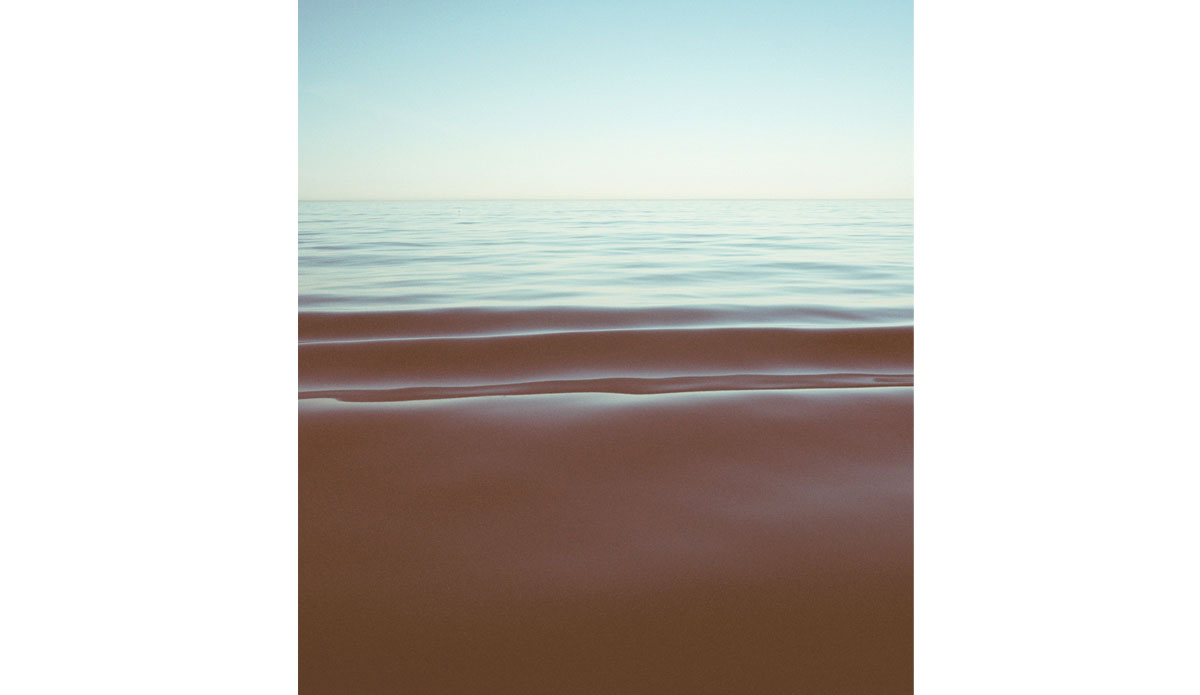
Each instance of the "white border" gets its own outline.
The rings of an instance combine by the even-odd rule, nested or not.
[[[1195,406],[1194,267],[1192,245],[1197,226],[1197,11],[1191,3],[1022,2],[998,4],[921,0],[916,13],[916,158],[915,225],[917,357],[916,522],[917,693],[1200,693],[1195,664],[1197,611]]]
[[[0,503],[4,556],[0,692],[288,693],[296,691],[296,447],[295,443],[296,179],[296,8],[291,4],[218,1],[201,5],[152,2],[9,4],[0,20],[0,65],[4,65],[3,155],[6,416]]]

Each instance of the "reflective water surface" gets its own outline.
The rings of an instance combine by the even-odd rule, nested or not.
[[[912,689],[912,289],[911,201],[478,201],[468,202],[301,203],[299,300],[300,684],[303,693],[596,693],[910,693]]]
[[[863,323],[912,321],[911,200],[772,201],[464,201],[436,202],[300,202],[300,308],[333,311],[445,309],[455,307],[799,307],[844,313]]]

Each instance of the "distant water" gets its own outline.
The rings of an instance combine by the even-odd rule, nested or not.
[[[435,202],[301,202],[299,212],[300,310],[347,312],[433,310],[454,308],[525,309],[563,308],[604,309],[684,308],[682,316],[703,317],[696,309],[732,316],[742,309],[772,309],[747,313],[757,323],[802,325],[841,322],[863,325],[900,325],[912,321],[912,202],[907,200],[796,201],[479,201]]]

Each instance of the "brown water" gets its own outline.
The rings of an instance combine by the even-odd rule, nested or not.
[[[732,204],[713,207],[643,202],[580,210],[580,204],[478,204],[466,235],[443,223],[464,214],[457,203],[302,209],[300,353],[300,689],[312,693],[904,693],[912,690],[912,345],[911,310],[903,205]],[[608,222],[610,245],[643,248],[641,261],[602,251],[603,237],[575,234]],[[801,269],[790,285],[762,267],[786,262]],[[505,238],[522,247],[528,279],[509,261]],[[483,284],[473,284],[453,259],[469,257]],[[591,260],[610,272],[569,278]],[[707,228],[705,244],[687,245],[699,219]],[[728,302],[702,276],[722,277]],[[537,217],[524,236],[511,231]],[[686,265],[670,249],[688,248]]]

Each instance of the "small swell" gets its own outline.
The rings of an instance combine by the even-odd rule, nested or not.
[[[639,394],[751,389],[826,388],[911,385],[913,331],[911,326],[813,329],[765,327],[618,328],[495,335],[460,334],[454,337],[361,338],[300,343],[299,372],[301,398],[330,397],[342,400],[405,400],[588,391]]]
[[[480,336],[522,333],[661,328],[734,327],[781,325],[796,327],[910,325],[913,317],[910,309],[887,307],[851,310],[843,308],[806,306],[802,307],[674,307],[631,309],[562,307],[545,307],[536,309],[480,308],[368,312],[332,312],[304,311],[299,314],[298,329],[300,342],[355,340],[395,338]]]
[[[716,391],[833,388],[862,388],[880,386],[913,386],[911,375],[835,374],[740,374],[699,377],[617,378],[538,381],[491,385],[412,387],[389,389],[342,389],[301,391],[299,398],[330,398],[345,402],[390,402],[494,396],[575,393],[657,394]]]

